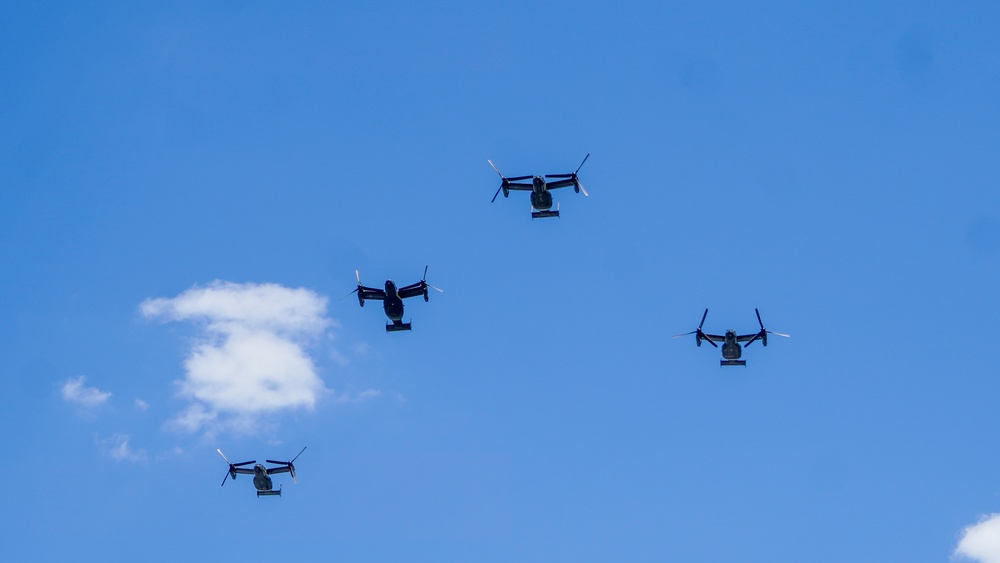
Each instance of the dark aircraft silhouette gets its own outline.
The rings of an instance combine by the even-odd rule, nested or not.
[[[223,487],[228,478],[236,479],[236,474],[245,474],[254,475],[253,483],[257,491],[257,496],[281,496],[281,488],[274,490],[270,475],[282,473],[289,473],[297,485],[294,462],[306,448],[305,446],[292,460],[287,462],[271,460],[266,460],[266,463],[276,464],[279,466],[268,468],[254,460],[233,464],[218,448],[217,451],[229,465],[229,469],[222,483]],[[251,464],[256,464],[253,469],[242,467]]]
[[[723,357],[719,364],[723,366],[745,366],[747,361],[741,360],[742,350],[740,343],[747,342],[744,346],[748,346],[758,339],[762,341],[763,345],[767,347],[767,335],[772,334],[784,337],[790,337],[790,335],[771,331],[765,329],[758,310],[755,310],[761,330],[753,334],[739,335],[733,330],[727,330],[724,336],[720,335],[706,334],[701,330],[707,316],[708,309],[706,309],[700,324],[696,330],[686,333],[674,335],[674,339],[692,334],[696,334],[696,343],[700,348],[702,340],[707,341],[715,347],[720,347],[715,342],[723,342],[721,353]]]
[[[577,194],[582,191],[585,196],[589,195],[579,180],[577,175],[580,169],[589,157],[589,152],[574,173],[564,174],[550,174],[535,176],[522,176],[506,178],[489,159],[488,162],[501,178],[501,184],[490,203],[494,202],[502,190],[505,198],[509,196],[509,190],[531,191],[532,218],[559,217],[559,209],[552,211],[552,195],[548,190],[572,186]],[[522,180],[531,179],[531,183],[518,183]],[[549,183],[548,179],[557,179]]]
[[[366,299],[383,301],[383,307],[386,315],[393,323],[386,325],[386,332],[411,330],[411,324],[402,322],[404,311],[403,299],[422,295],[425,301],[429,301],[428,287],[443,293],[444,291],[426,282],[427,268],[426,265],[424,275],[421,281],[398,289],[392,280],[387,280],[383,289],[367,287],[361,284],[359,273],[356,269],[356,277],[358,281],[358,286],[352,293],[358,293],[359,304],[363,307]]]

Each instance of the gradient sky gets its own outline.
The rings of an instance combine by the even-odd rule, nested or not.
[[[7,3],[0,18],[0,346],[5,392],[0,400],[8,478],[0,519],[2,560],[113,560],[581,561],[1000,561],[1000,449],[996,447],[998,381],[992,337],[1000,307],[1000,33],[1000,6],[983,2],[728,2],[274,3],[217,1],[158,4]],[[590,153],[580,176],[591,196],[557,190],[561,218],[531,221],[525,192],[489,203],[499,181],[487,158],[509,176],[570,172]],[[356,305],[354,269],[366,285],[418,282],[426,264],[429,282],[446,291],[405,303],[412,332],[386,334],[379,304]],[[754,332],[758,307],[768,328],[793,335],[746,349],[746,368],[721,368],[716,349],[670,336],[694,329],[707,307],[706,331]],[[296,486],[282,474],[283,498],[257,498],[247,477],[219,486],[227,468],[216,447],[234,460],[287,459],[304,446]]]

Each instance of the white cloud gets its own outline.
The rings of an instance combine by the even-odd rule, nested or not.
[[[303,345],[321,334],[331,323],[325,316],[327,298],[305,289],[293,289],[274,284],[240,284],[217,281],[206,287],[195,287],[174,298],[148,299],[139,308],[145,317],[177,321],[192,321],[203,323],[204,332],[185,361],[186,378],[179,382],[180,395],[191,401],[191,405],[171,422],[171,426],[187,431],[248,430],[262,414],[297,408],[312,409],[320,395],[327,391]]]
[[[304,288],[293,289],[274,284],[241,284],[229,282],[215,281],[207,287],[195,287],[174,298],[148,299],[141,304],[141,311],[147,318],[161,317],[171,320],[205,320],[215,327],[229,324],[250,329],[256,328],[279,332],[296,334],[303,333],[318,334],[329,325],[329,320],[325,318],[326,298]]]
[[[144,412],[149,409],[149,403],[139,398],[134,398],[134,405],[137,410]]]
[[[133,450],[129,444],[130,436],[126,434],[115,434],[109,438],[97,440],[98,446],[115,461],[142,462],[147,461],[147,455],[145,450]]]
[[[104,403],[111,397],[112,393],[99,390],[97,387],[85,387],[86,377],[82,375],[65,381],[61,389],[61,393],[64,399],[68,402],[75,403],[88,407],[92,407],[100,405]]]
[[[966,558],[984,563],[1000,563],[1000,514],[992,514],[987,516],[983,516],[979,522],[964,529],[961,539],[953,554],[953,559],[959,557]]]

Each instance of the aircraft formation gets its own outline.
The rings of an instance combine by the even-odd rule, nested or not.
[[[553,199],[550,190],[572,186],[575,192],[589,196],[578,177],[579,172],[589,158],[589,152],[574,172],[570,173],[528,175],[505,177],[491,160],[486,161],[501,178],[501,182],[490,203],[495,202],[501,191],[506,199],[511,191],[530,191],[531,213],[532,219],[558,217],[560,213],[558,206],[552,211]],[[425,301],[429,300],[428,288],[444,291],[426,282],[427,270],[425,266],[424,276],[419,282],[398,288],[392,280],[386,280],[384,289],[373,288],[362,285],[359,273],[356,269],[357,288],[347,295],[357,293],[360,306],[364,306],[365,299],[383,301],[383,308],[391,323],[386,325],[386,332],[406,331],[411,330],[411,323],[402,321],[404,308],[403,299],[422,295]],[[676,337],[695,334],[697,347],[705,340],[717,349],[722,342],[720,366],[746,366],[746,360],[741,359],[743,349],[759,339],[766,348],[768,334],[786,337],[790,335],[765,330],[759,311],[755,309],[760,329],[757,333],[740,335],[733,330],[727,330],[725,335],[706,334],[702,329],[709,309],[706,309],[700,324],[695,331],[678,335]]]
[[[490,203],[494,203],[501,191],[506,199],[511,191],[530,191],[531,218],[558,218],[560,214],[559,205],[552,211],[553,199],[550,190],[572,186],[575,192],[589,195],[577,176],[591,154],[587,154],[576,170],[571,173],[529,175],[505,177],[491,160],[487,161],[501,179],[501,183]],[[381,301],[385,315],[391,321],[385,325],[386,332],[411,331],[411,323],[403,321],[405,299],[422,296],[425,302],[429,301],[429,290],[444,291],[426,282],[428,268],[426,265],[421,281],[400,287],[391,279],[386,280],[382,289],[361,284],[360,272],[356,270],[357,287],[345,296],[356,294],[361,307],[369,300]],[[752,333],[739,334],[734,330],[727,330],[724,335],[705,333],[703,328],[708,312],[706,308],[698,327],[690,332],[674,335],[674,339],[694,334],[697,347],[705,341],[721,351],[720,366],[746,366],[746,360],[742,359],[743,349],[759,340],[766,348],[769,335],[786,337],[790,335],[767,330],[764,326],[759,310],[754,308],[760,329]],[[258,496],[281,496],[281,487],[274,491],[271,475],[289,473],[297,484],[294,462],[307,448],[303,448],[290,462],[266,460],[272,467],[257,464],[255,460],[232,464],[221,451],[217,450],[229,466],[223,485],[229,479],[241,474],[253,475],[253,482]]]

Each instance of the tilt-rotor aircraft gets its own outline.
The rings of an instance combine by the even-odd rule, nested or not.
[[[501,191],[507,199],[510,190],[531,191],[531,212],[532,218],[559,217],[558,205],[555,211],[551,210],[553,199],[549,190],[572,186],[577,194],[582,191],[585,196],[589,195],[577,177],[578,173],[589,156],[589,152],[575,172],[567,174],[551,174],[531,176],[531,175],[506,178],[489,159],[488,162],[501,178],[501,184],[491,201],[494,202]],[[520,182],[531,178],[531,183]],[[550,178],[556,180],[550,182]]]
[[[700,347],[703,340],[707,341],[715,347],[719,348],[718,342],[723,342],[721,351],[723,358],[720,362],[720,366],[745,366],[747,361],[741,360],[742,350],[740,343],[745,342],[744,346],[748,346],[757,340],[761,340],[763,345],[767,347],[767,336],[771,334],[788,338],[791,335],[766,330],[762,322],[759,311],[755,309],[760,327],[759,331],[753,334],[739,335],[734,330],[727,330],[724,336],[720,335],[708,334],[702,331],[703,326],[709,309],[706,309],[700,324],[696,330],[686,333],[674,335],[675,338],[696,334],[696,345]]]
[[[253,483],[257,491],[257,496],[281,496],[281,490],[280,485],[278,490],[273,490],[271,475],[282,473],[290,473],[293,480],[297,485],[294,462],[304,451],[306,446],[290,461],[284,461],[266,460],[266,463],[274,464],[278,467],[266,467],[261,464],[256,464],[256,460],[232,464],[219,448],[217,451],[230,466],[222,483],[222,487],[229,478],[236,479],[237,474],[244,474],[253,475]],[[255,463],[253,469],[243,467]]]
[[[443,293],[444,291],[426,282],[427,269],[426,265],[424,275],[420,282],[398,288],[392,280],[387,280],[384,285],[384,290],[363,286],[360,281],[360,274],[356,269],[356,277],[358,281],[358,287],[350,293],[357,293],[360,306],[364,306],[365,300],[379,300],[383,301],[384,312],[392,323],[386,325],[386,332],[405,331],[411,330],[411,324],[402,322],[404,311],[403,299],[422,295],[425,301],[429,301],[429,288]]]

